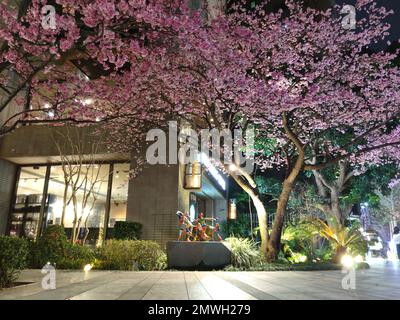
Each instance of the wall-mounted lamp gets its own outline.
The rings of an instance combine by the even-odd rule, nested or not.
[[[200,162],[193,162],[195,163],[190,163],[186,165],[185,170],[185,188],[188,189],[200,189],[202,186],[202,166]]]
[[[237,214],[236,199],[229,199],[228,208],[228,218],[229,220],[233,220],[237,219]]]

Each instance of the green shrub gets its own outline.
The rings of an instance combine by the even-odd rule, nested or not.
[[[315,250],[315,257],[317,260],[328,261],[332,260],[333,254],[334,256],[334,251],[332,247],[329,243],[323,243],[323,245]]]
[[[310,263],[311,262],[305,263],[294,264],[290,263],[267,263],[263,262],[258,265],[254,267],[247,269],[247,271],[306,271],[329,270],[341,270],[343,266],[335,264],[326,262]],[[235,267],[231,265],[224,268],[224,271],[242,271],[243,269]]]
[[[335,217],[330,217],[329,223],[317,218],[310,220],[311,224],[319,234],[330,242],[332,246],[335,250],[334,258],[331,260],[335,263],[340,263],[341,258],[347,251],[353,255],[364,255],[367,251],[367,243],[363,237],[362,233],[360,231],[360,227],[359,223],[353,223],[350,227],[343,226]]]
[[[297,263],[304,262],[304,255],[307,259],[305,260],[312,261],[316,256],[316,233],[308,221],[299,221],[296,225],[288,224],[285,228],[282,234],[282,238],[281,239],[284,255],[287,260],[293,263]]]
[[[96,254],[96,262],[94,268],[106,270],[161,270],[166,268],[166,255],[157,243],[152,241],[136,240],[108,240],[103,246],[97,249]]]
[[[135,240],[140,239],[141,232],[142,228],[142,224],[135,222],[117,221],[115,224],[114,229],[114,233],[113,238],[119,240]]]
[[[84,246],[72,244],[68,241],[63,227],[59,225],[52,225],[47,227],[43,234],[34,245],[33,243],[31,250],[31,266],[34,268],[41,268],[48,262],[56,266],[57,269],[81,269],[84,265],[92,263],[94,260],[94,254],[90,248]]]
[[[261,257],[260,252],[256,244],[253,240],[246,238],[237,238],[231,237],[226,239],[226,243],[227,242],[231,251],[232,256],[231,261],[233,267],[248,269],[257,265],[261,262]]]
[[[9,237],[10,236],[0,236],[0,287],[6,287],[12,284],[18,277],[20,273],[20,270],[26,267],[29,250],[29,242],[25,239]]]
[[[69,243],[66,246],[63,259],[60,260],[57,265],[57,268],[62,269],[82,269],[85,265],[93,263],[95,259],[94,252],[88,247],[83,246],[79,245],[73,245]]]
[[[32,245],[31,256],[31,263],[33,268],[42,268],[48,261],[52,264],[57,264],[65,258],[65,254],[66,248],[69,244],[68,240],[66,236],[65,231],[63,227],[59,225],[49,225],[44,231],[41,237]]]
[[[248,238],[252,236],[251,234],[251,230],[250,219],[244,214],[238,214],[237,219],[224,221],[221,224],[221,228],[222,234],[224,238],[229,237]]]
[[[94,261],[90,263],[83,259],[73,260],[65,259],[61,259],[57,265],[57,269],[70,270],[81,270],[83,269],[85,265],[94,263]]]

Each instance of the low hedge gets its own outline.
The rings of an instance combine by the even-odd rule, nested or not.
[[[63,227],[58,225],[51,225],[45,230],[43,234],[36,243],[32,244],[30,263],[31,268],[42,268],[48,261],[58,269],[81,269],[87,264],[91,264],[95,269],[110,270],[160,270],[166,268],[166,255],[157,243],[152,241],[136,240],[109,240],[102,246],[94,250],[85,246],[71,244],[67,238]]]
[[[136,240],[140,239],[141,234],[142,230],[142,224],[136,222],[118,221],[115,224],[113,234],[113,238],[119,240]]]
[[[296,264],[286,263],[262,263],[258,265],[253,266],[249,268],[242,268],[236,267],[232,265],[225,267],[223,271],[319,271],[336,270],[340,270],[343,268],[341,265],[325,262],[320,262],[318,263],[300,263]]]
[[[93,250],[88,247],[80,245],[73,245],[68,243],[64,253],[64,257],[58,262],[57,267],[59,269],[83,269],[84,266],[88,264],[93,264],[95,260],[95,256]]]
[[[45,229],[42,236],[35,242],[31,243],[26,240],[18,238],[2,237],[0,245],[0,260],[1,264],[0,273],[0,282],[8,284],[18,276],[18,270],[27,266],[40,269],[48,263],[52,264],[58,269],[82,269],[87,264],[91,264],[95,269],[108,270],[161,270],[166,268],[167,260],[165,253],[157,243],[153,241],[135,240],[109,240],[101,247],[94,249],[84,246],[71,244],[68,240],[63,227],[59,225],[51,225]]]
[[[144,270],[148,271],[153,270],[161,270],[166,268],[166,263],[167,259],[165,254],[159,245],[159,244],[153,241],[135,240],[108,240],[104,245],[96,250],[96,262],[94,266],[95,269],[108,270]]]
[[[32,245],[30,264],[32,268],[41,268],[48,262],[56,266],[57,269],[80,269],[87,264],[93,263],[94,259],[94,252],[89,248],[84,246],[71,244],[67,239],[64,228],[59,225],[52,225],[47,227],[42,236],[38,240],[37,242]]]
[[[19,275],[21,270],[27,266],[28,255],[29,251],[29,244],[28,240],[20,238],[16,238],[7,236],[0,236],[0,288],[9,286],[17,279]]]

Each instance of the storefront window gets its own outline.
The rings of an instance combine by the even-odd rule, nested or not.
[[[40,231],[39,224],[43,220],[43,226],[55,224],[64,225],[68,237],[71,238],[75,233],[77,242],[85,240],[87,244],[96,244],[104,238],[106,211],[109,207],[108,228],[113,228],[116,221],[125,221],[126,219],[130,164],[113,164],[112,186],[109,206],[107,206],[110,174],[110,164],[89,164],[65,166],[57,165],[49,167],[49,179],[46,185],[46,178],[47,166],[21,167],[20,175],[17,184],[17,196],[11,214],[10,236],[21,236],[35,239]],[[42,200],[45,193],[47,198]]]
[[[32,167],[22,167],[20,173],[16,197],[16,201],[11,214],[10,236],[26,237],[30,239],[35,239],[39,230],[39,227],[41,208],[43,197],[43,191],[45,183],[46,170],[45,166],[36,166]],[[45,205],[47,206],[49,202],[45,201]]]
[[[94,244],[103,237],[109,173],[109,164],[88,164],[88,165],[62,166],[53,166],[51,169],[48,191],[49,197],[51,201],[47,215],[47,224],[63,224],[69,237],[73,236],[74,231],[78,241],[85,239],[87,243]]]
[[[114,164],[111,199],[110,208],[110,214],[108,226],[109,228],[113,228],[116,221],[126,221],[127,205],[128,192],[129,178],[129,174],[130,164]]]

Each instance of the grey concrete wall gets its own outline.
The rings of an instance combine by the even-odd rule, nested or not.
[[[178,235],[178,221],[175,213],[178,209],[178,184],[179,174],[177,165],[170,166],[164,165],[154,165],[143,169],[141,173],[130,181],[129,188],[127,215],[127,221],[131,221],[140,222],[143,226],[143,230],[142,239],[149,240],[154,240],[159,242],[163,247],[168,240],[175,240]]]
[[[185,165],[175,165],[171,166],[163,165],[145,167],[141,173],[130,181],[129,188],[127,215],[127,221],[131,221],[140,222],[143,226],[143,230],[142,239],[158,241],[163,247],[170,240],[176,240],[178,235],[178,221],[175,214],[177,210],[188,212],[190,200],[189,193],[197,191],[184,189]],[[226,219],[227,213],[227,199],[210,199],[207,203],[207,215],[210,216],[218,217],[220,222]]]
[[[0,234],[5,234],[7,226],[8,219],[10,211],[10,205],[14,189],[16,171],[17,169],[16,165],[4,160],[0,160]]]
[[[56,146],[57,141],[64,155],[72,154],[74,146],[70,143],[66,142],[68,137],[74,141],[81,141],[83,154],[91,155],[95,149],[99,160],[129,160],[129,155],[118,153],[114,153],[107,149],[105,139],[103,138],[104,143],[96,144],[100,138],[95,133],[95,127],[73,127],[29,126],[25,126],[19,128],[2,138],[0,150],[0,158],[9,160],[9,161],[22,164],[60,162],[60,153]]]

